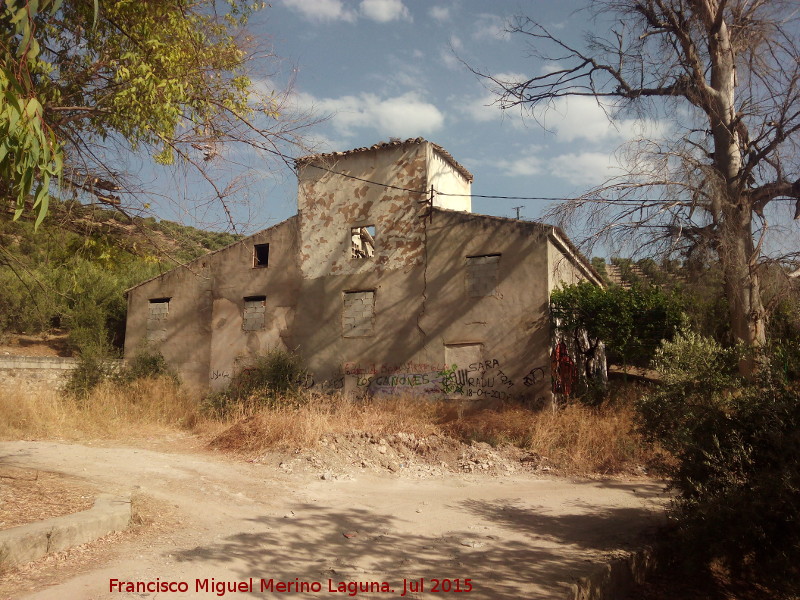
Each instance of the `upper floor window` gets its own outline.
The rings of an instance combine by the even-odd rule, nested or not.
[[[351,227],[351,257],[355,259],[369,258],[374,256],[375,240],[375,225],[370,225],[366,226]]]
[[[267,267],[269,260],[269,243],[263,244],[254,244],[253,263],[253,267]]]

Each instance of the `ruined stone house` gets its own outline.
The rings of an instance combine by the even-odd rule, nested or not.
[[[308,385],[323,390],[473,399],[521,399],[548,403],[553,394],[553,378],[569,376],[553,362],[553,334],[548,313],[549,294],[556,285],[586,279],[601,284],[598,275],[558,228],[538,223],[471,214],[471,174],[440,146],[420,138],[298,159],[298,213],[286,221],[129,289],[125,352],[128,357],[145,342],[157,346],[186,383],[201,389],[221,389],[250,356],[276,348],[297,351],[309,369]]]

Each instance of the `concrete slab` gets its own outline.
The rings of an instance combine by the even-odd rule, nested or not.
[[[71,547],[86,543],[113,532],[125,530],[129,525],[131,518],[131,503],[129,498],[104,494],[99,496],[91,509],[70,515],[63,516],[0,531],[0,568],[31,562],[51,553],[65,550]]]

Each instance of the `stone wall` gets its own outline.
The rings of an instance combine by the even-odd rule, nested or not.
[[[59,389],[67,379],[71,371],[76,368],[79,362],[77,358],[26,356],[1,356],[0,361],[0,388],[47,389]],[[116,369],[123,361],[112,361]]]

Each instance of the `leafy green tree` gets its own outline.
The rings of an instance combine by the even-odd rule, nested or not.
[[[151,2],[132,0],[7,0],[0,7],[0,189],[2,195],[15,201],[17,218],[26,211],[28,196],[35,187],[34,207],[37,226],[47,212],[52,180],[60,176],[74,191],[113,206],[122,205],[120,194],[135,191],[130,179],[114,164],[111,151],[146,152],[165,166],[178,160],[197,169],[222,203],[237,187],[221,184],[212,165],[221,159],[219,144],[245,144],[248,148],[274,156],[283,142],[297,142],[301,123],[280,112],[280,93],[260,93],[250,71],[265,63],[253,61],[260,48],[242,30],[251,14],[265,4],[239,0],[159,0]]]
[[[629,289],[618,286],[602,288],[585,281],[555,290],[551,295],[551,309],[559,330],[570,337],[587,358],[593,357],[600,343],[604,344],[610,360],[643,366],[648,365],[661,340],[670,339],[683,320],[683,302],[677,294],[664,292],[658,287],[636,285]],[[588,344],[581,341],[585,333],[588,339]]]

